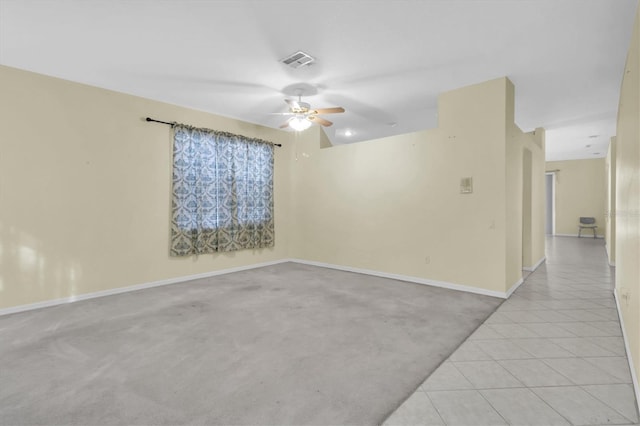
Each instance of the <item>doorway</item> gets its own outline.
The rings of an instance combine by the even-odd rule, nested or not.
[[[546,221],[546,227],[545,227],[547,235],[555,235],[555,173],[550,172],[545,174],[546,184],[546,212],[545,217]]]
[[[533,207],[532,204],[532,192],[533,160],[532,152],[529,149],[523,148],[523,165],[522,209],[522,264],[526,267],[530,267],[534,265],[533,252],[532,214]]]

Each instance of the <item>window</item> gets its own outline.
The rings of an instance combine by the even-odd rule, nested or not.
[[[176,256],[274,246],[273,198],[273,145],[267,142],[236,135],[204,129],[199,129],[177,124],[174,128],[172,205],[171,255]]]

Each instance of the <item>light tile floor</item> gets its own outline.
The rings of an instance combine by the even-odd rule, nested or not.
[[[385,422],[385,426],[432,425],[580,425],[637,424],[638,412],[613,293],[614,279],[613,270],[607,263],[603,240],[590,238],[550,237],[547,241],[546,253],[547,261],[527,277],[523,285],[488,318]]]

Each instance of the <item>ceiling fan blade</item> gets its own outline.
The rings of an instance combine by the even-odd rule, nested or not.
[[[287,121],[278,127],[281,129],[285,129],[290,127],[289,124],[293,118],[294,117],[287,119]]]
[[[320,117],[314,116],[308,116],[307,119],[315,123],[321,124],[323,126],[328,127],[332,125],[333,124],[332,122],[327,120]]]
[[[324,114],[341,113],[345,112],[345,109],[341,107],[333,107],[329,108],[325,108],[315,109],[313,110],[315,114]]]

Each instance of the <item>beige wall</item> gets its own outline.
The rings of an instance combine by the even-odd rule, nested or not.
[[[611,137],[605,162],[605,172],[606,176],[605,193],[605,222],[606,220],[605,235],[606,248],[609,264],[615,266],[615,244],[616,224],[615,215],[616,193],[616,182],[615,178],[616,168],[616,145],[615,147],[616,137]]]
[[[506,149],[507,157],[506,174],[507,196],[507,210],[506,214],[507,226],[507,263],[507,282],[515,283],[522,275],[522,268],[531,268],[544,258],[545,249],[544,234],[544,172],[545,168],[544,151],[545,130],[541,128],[529,133],[523,133],[514,121],[515,89],[512,83],[507,80],[507,140]]]
[[[522,276],[523,148],[528,147],[538,159],[543,153],[535,136],[522,133],[513,123],[513,87],[506,77],[445,93],[439,97],[439,128],[357,144],[332,147],[318,127],[302,133],[282,132],[219,116],[0,66],[0,287],[0,308],[10,307],[293,257],[308,260],[456,284],[504,294]],[[275,205],[276,246],[271,249],[242,251],[191,258],[168,257],[171,132],[167,126],[142,121],[147,116],[265,138],[285,145],[276,149]],[[460,195],[460,178],[473,177],[474,193]],[[543,238],[543,226],[535,238]],[[535,169],[542,179],[542,166]]]
[[[640,10],[637,14],[623,78],[618,115],[616,141],[616,207],[615,211],[616,225],[616,291],[633,362],[635,368],[636,376],[640,375],[640,200],[640,31]]]
[[[545,224],[546,216],[546,187],[545,172],[546,168],[545,157],[545,150],[546,142],[544,128],[538,128],[529,134],[534,145],[529,142],[528,146],[533,155],[532,164],[531,205],[532,203],[531,218],[531,257],[525,260],[524,267],[532,267],[545,258],[546,240]]]
[[[515,99],[515,88],[511,82],[507,80],[507,167],[506,171],[507,191],[507,270],[508,282],[515,282],[513,278],[522,277],[522,268],[531,269],[543,259],[545,254],[544,223],[545,183],[544,179],[545,163],[545,132],[543,128],[539,128],[532,132],[523,133],[514,121]]]
[[[524,182],[523,175],[523,141],[524,135],[514,122],[514,103],[515,89],[512,83],[507,80],[507,93],[505,130],[506,134],[506,157],[505,172],[506,194],[506,209],[505,213],[506,225],[505,239],[506,243],[506,257],[505,270],[507,283],[515,284],[522,276],[523,250],[523,227],[524,223],[523,212],[523,186]]]
[[[605,158],[598,159],[546,162],[546,170],[560,170],[554,174],[556,179],[555,194],[555,219],[556,227],[554,232],[558,235],[578,235],[579,216],[596,217],[597,231],[598,235],[603,236],[605,231],[605,199],[606,195],[605,188],[606,183],[605,172]],[[592,231],[586,230],[582,235],[592,235]]]
[[[25,304],[280,259],[288,256],[288,237],[291,145],[289,134],[205,113],[0,66],[0,308]],[[169,258],[168,253],[171,169],[170,165],[171,135],[169,126],[144,122],[145,116],[188,123],[271,140],[286,145],[276,149],[275,192],[276,243],[274,248],[188,258]]]
[[[441,94],[439,101],[439,128],[431,130],[376,140],[324,149],[312,137],[301,141],[294,176],[297,225],[294,234],[294,252],[303,259],[446,282],[502,292],[507,291],[521,276],[521,236],[522,198],[521,145],[507,146],[506,129],[513,98],[509,93],[511,83],[503,78]],[[473,177],[474,194],[460,194],[459,186],[461,177]],[[511,166],[508,173],[516,175],[516,181],[507,180],[507,157]],[[513,211],[517,219],[507,221]]]
[[[521,267],[530,269],[545,258],[545,212],[544,208],[545,192],[544,172],[545,170],[544,145],[545,131],[541,127],[530,133],[523,133],[515,124],[512,129],[512,141],[517,150],[516,162],[518,175],[506,180],[518,181],[517,195],[513,201],[514,205],[513,218],[519,218],[520,226],[513,230],[517,235],[522,247],[521,256]],[[512,249],[512,257],[519,253]],[[513,266],[517,260],[507,261]]]

